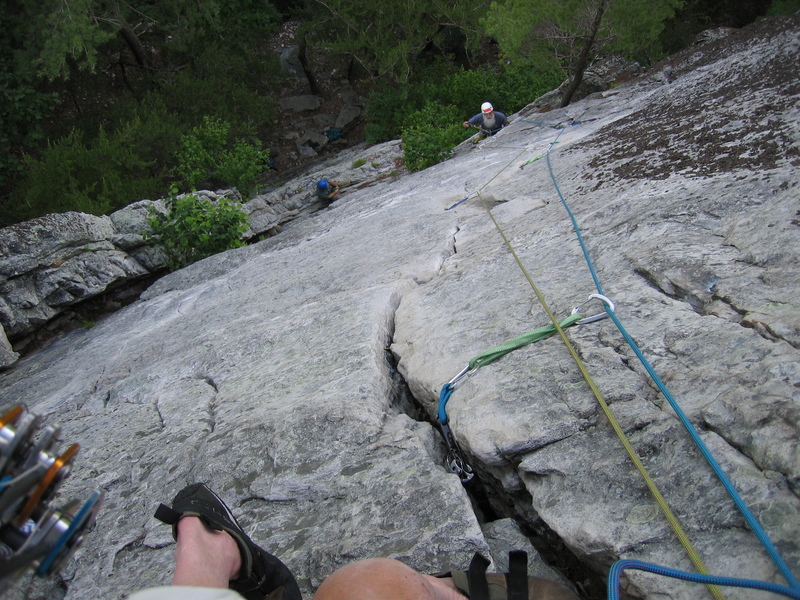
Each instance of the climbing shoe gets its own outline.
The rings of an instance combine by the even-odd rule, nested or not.
[[[231,535],[237,543],[241,554],[242,565],[239,577],[229,583],[229,587],[240,594],[247,600],[303,600],[297,583],[290,571],[281,561],[258,546],[246,535],[225,503],[203,483],[195,483],[186,487],[175,496],[171,507],[161,504],[156,511],[155,518],[172,526],[173,538],[177,540],[177,523],[184,516],[197,516],[211,529],[224,531]]]

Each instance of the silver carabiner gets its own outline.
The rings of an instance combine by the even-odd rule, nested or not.
[[[579,320],[575,325],[581,325],[591,323],[605,318],[609,316],[608,312],[615,312],[615,304],[610,299],[603,295],[599,294],[591,294],[586,301],[577,307],[573,308],[571,314],[576,314],[587,303],[595,299],[601,300],[606,307],[606,311],[593,316],[584,318]]]
[[[462,380],[469,376],[477,370],[477,366],[475,369],[470,369],[469,364],[461,370],[455,377],[448,381],[446,385],[451,386],[454,390],[462,381]]]

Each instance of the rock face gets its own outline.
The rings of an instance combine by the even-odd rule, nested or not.
[[[162,201],[142,200],[110,215],[101,217],[73,212],[46,216],[0,230],[0,343],[7,337],[18,339],[35,331],[72,306],[110,290],[164,271],[167,258],[158,247],[147,243],[142,235],[147,229],[148,210],[151,205],[164,207]],[[248,238],[276,233],[284,224],[321,208],[314,193],[316,181],[324,177],[339,182],[352,189],[373,185],[377,181],[397,175],[397,163],[403,157],[399,142],[391,142],[368,148],[356,147],[341,153],[336,162],[325,161],[275,191],[256,196],[242,205],[249,218]],[[19,357],[10,346],[0,344],[0,368],[12,364]],[[196,193],[214,201],[222,195],[238,194],[235,190],[218,192],[202,191]]]
[[[118,242],[134,252],[133,244],[115,227],[112,218],[73,213],[66,213],[46,216],[11,227],[0,230],[0,249],[3,258],[0,262],[0,322],[10,337],[33,330],[38,325],[47,321],[66,307],[105,290],[114,282],[145,276],[149,271],[130,254],[114,244],[112,240],[119,236]]]
[[[785,583],[622,333],[609,318],[565,330],[575,357],[559,335],[517,350],[477,371],[453,392],[447,407],[453,432],[478,478],[466,487],[443,466],[444,446],[433,426],[439,390],[480,352],[550,322],[543,300],[558,320],[597,291],[593,274],[615,306],[619,320],[792,569],[800,576],[800,365],[798,179],[800,132],[800,17],[773,19],[693,48],[637,79],[558,111],[514,114],[509,127],[434,168],[356,189],[309,219],[294,221],[268,240],[208,259],[159,280],[139,300],[86,330],[73,332],[0,374],[2,403],[22,403],[63,427],[63,437],[83,447],[61,496],[85,497],[95,487],[108,497],[95,528],[57,584],[21,582],[42,598],[122,598],[128,591],[170,581],[172,558],[171,532],[151,518],[154,507],[191,481],[207,481],[228,501],[254,539],[288,562],[308,598],[330,570],[359,558],[390,555],[426,572],[466,566],[474,550],[501,562],[503,549],[522,545],[521,530],[553,544],[562,565],[569,554],[602,577],[620,556],[687,570],[695,569],[622,445],[591,387],[595,387],[710,573]],[[709,592],[696,586],[631,570],[624,581],[631,597],[690,600]],[[756,593],[725,587],[726,598],[756,598]],[[577,223],[594,270],[588,267],[571,220]],[[587,316],[603,309],[595,300],[580,310]],[[580,372],[577,355],[593,385]]]

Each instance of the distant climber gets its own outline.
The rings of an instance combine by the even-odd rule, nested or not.
[[[316,193],[319,199],[327,201],[333,201],[336,197],[339,191],[339,186],[324,179],[318,182],[317,185]]]
[[[484,137],[494,135],[508,124],[508,119],[504,113],[495,110],[490,102],[484,102],[481,107],[481,112],[462,124],[466,128],[472,126],[480,128]]]

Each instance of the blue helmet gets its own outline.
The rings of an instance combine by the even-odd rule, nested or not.
[[[317,188],[321,190],[324,190],[328,188],[329,184],[327,180],[323,179],[324,180],[320,180],[317,184]]]

